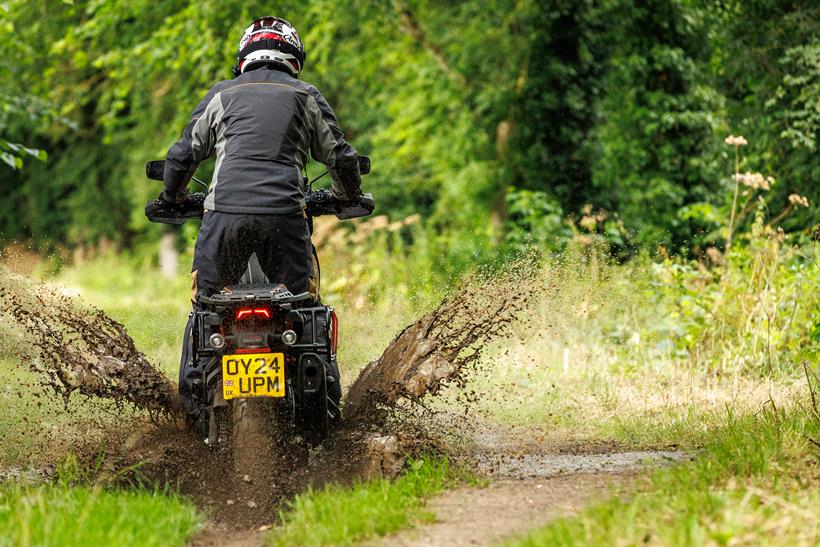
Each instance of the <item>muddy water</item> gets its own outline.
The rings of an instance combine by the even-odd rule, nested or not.
[[[99,310],[91,309],[47,286],[36,286],[5,270],[0,270],[0,317],[4,322],[10,320],[16,323],[19,340],[10,351],[12,360],[26,365],[37,374],[44,386],[51,389],[66,400],[75,392],[88,396],[131,404],[155,415],[175,413],[178,407],[176,391],[172,384],[137,348],[123,326]]]

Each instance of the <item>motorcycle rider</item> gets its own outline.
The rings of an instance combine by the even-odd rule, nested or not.
[[[304,45],[293,26],[284,19],[267,16],[256,19],[245,31],[239,43],[233,79],[215,83],[195,109],[179,140],[170,147],[165,163],[163,192],[159,199],[172,203],[182,203],[187,195],[187,186],[200,162],[216,154],[215,168],[204,205],[205,211],[195,247],[192,269],[192,288],[194,301],[239,281],[253,252],[270,283],[283,283],[294,295],[313,289],[308,281],[316,275],[309,229],[304,211],[305,184],[302,174],[310,155],[327,166],[332,178],[331,190],[335,198],[345,202],[355,201],[361,195],[358,153],[345,139],[331,107],[315,87],[299,79],[306,58]],[[184,406],[193,418],[199,413],[192,395],[191,382],[201,374],[183,360],[180,375],[180,395]],[[191,330],[186,328],[186,345]]]

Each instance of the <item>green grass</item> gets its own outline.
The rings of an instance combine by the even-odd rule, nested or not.
[[[560,519],[509,544],[518,546],[567,545],[702,545],[707,544],[816,545],[820,538],[820,450],[810,439],[820,440],[820,419],[795,413],[784,415],[776,411],[769,411],[761,415],[738,418],[730,414],[724,427],[712,433],[695,461],[675,468],[658,471],[651,477],[649,485],[628,501],[616,499],[588,508],[575,517]]]
[[[137,546],[164,546],[183,545],[198,528],[200,520],[192,504],[173,495],[142,490],[109,491],[97,486],[69,486],[62,483],[35,487],[17,485],[0,487],[0,546],[26,547],[30,545],[47,546],[77,545],[88,546],[130,545]]]
[[[435,517],[425,506],[425,500],[443,489],[452,477],[447,460],[435,459],[418,459],[410,462],[407,472],[394,481],[382,479],[358,483],[349,487],[331,485],[317,491],[310,490],[296,497],[290,504],[289,509],[281,514],[282,525],[270,534],[269,543],[273,546],[306,545],[349,545],[363,540],[386,535],[420,522],[429,522]]]

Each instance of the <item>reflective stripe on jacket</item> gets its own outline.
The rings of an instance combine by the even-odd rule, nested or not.
[[[359,192],[360,178],[356,150],[346,142],[331,108],[316,88],[281,71],[263,68],[215,84],[196,108],[180,139],[169,148],[164,174],[165,192],[172,197],[185,188],[200,162],[216,153],[215,169],[205,203],[205,209],[230,213],[268,214],[285,214],[300,211],[304,206],[304,187],[302,172],[310,154],[329,168],[333,180],[332,187],[333,194],[342,199],[352,198]]]

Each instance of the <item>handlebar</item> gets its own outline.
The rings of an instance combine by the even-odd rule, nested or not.
[[[306,214],[310,217],[333,215],[342,220],[367,216],[371,214],[376,206],[371,193],[366,193],[349,202],[343,202],[335,198],[328,189],[308,192],[305,196],[305,206]],[[183,202],[178,204],[170,203],[160,199],[155,199],[148,202],[145,208],[145,214],[149,221],[168,224],[183,224],[186,220],[201,219],[204,213],[204,203],[206,195],[202,192],[190,193]],[[154,160],[146,163],[146,176],[150,179],[162,181],[165,164],[165,160]],[[366,156],[358,156],[359,170],[362,175],[370,173],[370,159]],[[196,181],[206,187],[202,182]]]
[[[307,193],[305,197],[305,210],[307,215],[313,217],[328,215],[334,215],[341,220],[369,216],[375,208],[375,202],[371,194],[367,193],[350,202],[343,202],[334,197],[329,190],[323,189]],[[145,208],[145,214],[149,221],[153,222],[178,225],[188,220],[201,219],[204,213],[204,207],[205,193],[198,192],[189,194],[186,200],[179,204],[170,203],[160,199],[155,199],[148,202]]]

